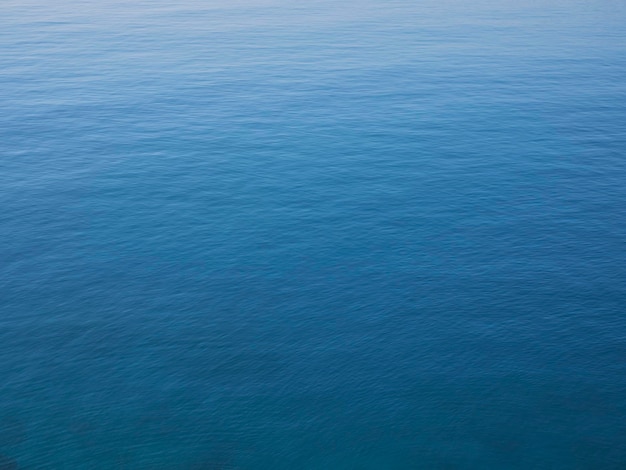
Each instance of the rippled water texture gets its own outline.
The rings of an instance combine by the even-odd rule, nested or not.
[[[2,0],[0,10],[0,469],[378,470],[391,469],[624,469],[626,460],[626,4],[614,0],[556,1],[367,0],[286,2],[281,0],[80,1]]]

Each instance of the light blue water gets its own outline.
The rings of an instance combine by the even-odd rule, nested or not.
[[[285,2],[281,0],[82,1],[2,0],[0,10],[0,469],[551,469],[624,469],[626,460],[626,3],[610,0],[513,2],[442,0],[373,2],[369,0]]]

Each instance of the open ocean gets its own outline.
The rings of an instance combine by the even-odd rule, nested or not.
[[[621,0],[388,0],[305,1],[265,0],[2,0],[0,7],[0,470],[92,469],[173,470],[473,470],[478,469],[619,470],[626,469],[626,3]]]

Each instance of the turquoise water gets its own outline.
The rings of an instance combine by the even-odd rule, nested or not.
[[[199,0],[81,1],[3,0],[0,9],[0,469],[305,469],[624,469],[626,465],[626,7],[622,1],[359,1]]]

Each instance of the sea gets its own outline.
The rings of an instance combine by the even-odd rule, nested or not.
[[[0,5],[0,470],[516,470],[621,470],[626,468],[626,3],[621,0],[227,0],[1,0]]]

